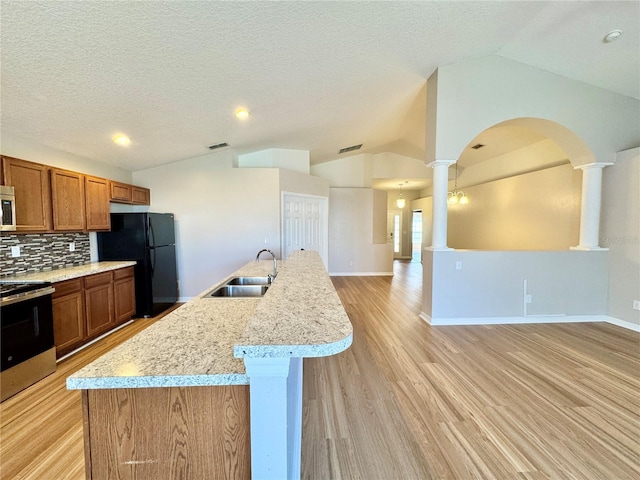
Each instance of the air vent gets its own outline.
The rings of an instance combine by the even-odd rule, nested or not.
[[[228,143],[224,142],[222,143],[216,144],[208,146],[209,149],[212,150],[223,148],[229,146]]]
[[[357,150],[361,148],[362,146],[362,144],[358,144],[360,145],[356,145],[348,147],[343,148],[339,150],[338,154],[340,154]]]
[[[479,143],[475,145],[470,148],[477,150],[485,146],[486,145],[482,144]]]

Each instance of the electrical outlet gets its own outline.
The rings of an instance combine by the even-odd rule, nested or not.
[[[456,262],[455,266],[456,270],[461,270],[462,268],[462,262],[460,261],[456,261]]]
[[[349,262],[349,266],[353,266],[354,264],[353,260],[350,260]]]
[[[267,235],[264,239],[264,244],[267,245],[269,244],[269,238]]]
[[[525,302],[528,304],[532,303],[532,296],[531,294],[527,294],[525,297]]]
[[[20,250],[20,246],[12,246],[11,249],[11,257],[20,257],[21,253]]]
[[[633,303],[633,308],[636,310],[640,310],[640,300],[634,300]]]
[[[70,252],[74,252],[75,250],[75,242],[70,242],[69,245],[69,250]]]

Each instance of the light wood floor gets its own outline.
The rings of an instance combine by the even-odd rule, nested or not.
[[[421,271],[419,263],[396,263],[396,277],[334,277],[334,283],[355,328],[352,348],[334,357],[304,360],[303,478],[315,479],[367,479],[394,480],[439,478],[458,479],[529,479],[626,480],[640,476],[640,335],[608,324],[572,324],[513,326],[430,327],[417,317],[421,304]],[[155,320],[140,320],[60,364],[55,374],[0,404],[0,479],[77,480],[84,478],[82,419],[79,392],[65,390],[64,381],[68,375]]]
[[[332,279],[355,328],[352,348],[334,357],[305,360],[305,402],[303,438],[303,477],[311,479],[542,479],[619,480],[640,478],[640,334],[607,324],[580,324],[431,327],[417,317],[421,307],[421,271],[419,263],[395,263],[396,277],[337,277]]]

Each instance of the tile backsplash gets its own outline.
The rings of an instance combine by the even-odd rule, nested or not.
[[[0,238],[0,277],[55,269],[72,266],[85,264],[90,262],[90,242],[88,233],[26,234],[3,234]],[[20,257],[12,257],[12,247],[20,247]],[[75,244],[75,251],[69,251],[70,242]]]

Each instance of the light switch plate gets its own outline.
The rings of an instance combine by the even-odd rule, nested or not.
[[[11,249],[11,256],[14,257],[20,257],[21,253],[20,252],[20,246],[12,246]]]
[[[70,242],[69,245],[69,250],[70,252],[74,252],[75,250],[75,242]]]
[[[640,300],[634,300],[633,303],[633,308],[637,310],[640,310]]]

